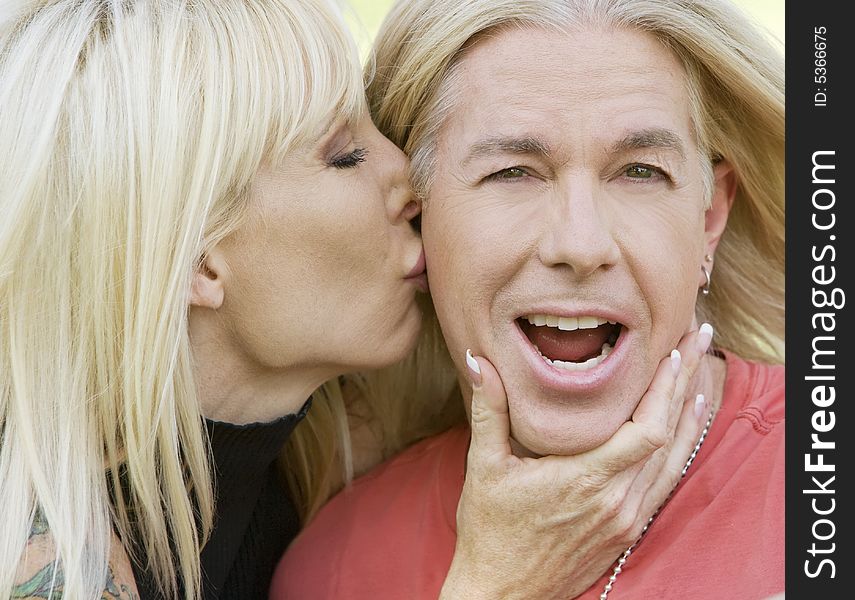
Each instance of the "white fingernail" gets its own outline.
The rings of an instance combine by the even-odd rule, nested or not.
[[[704,411],[705,403],[705,398],[703,394],[698,394],[696,397],[694,409],[695,415],[697,419],[700,419]]]
[[[681,355],[678,349],[673,349],[670,355],[672,368],[675,376],[679,375],[681,364]]]
[[[700,352],[705,353],[709,347],[714,333],[713,327],[709,323],[705,323],[700,326],[697,342],[698,348]]]
[[[466,362],[468,367],[475,373],[480,375],[481,373],[480,368],[477,361],[476,361],[471,353],[470,349],[466,349]]]

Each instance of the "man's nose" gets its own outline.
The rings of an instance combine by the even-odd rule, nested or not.
[[[615,264],[620,257],[620,250],[614,238],[607,208],[598,201],[598,191],[596,182],[585,178],[577,177],[561,185],[552,199],[554,203],[550,210],[550,221],[546,226],[539,248],[539,256],[542,263],[550,267],[566,265],[579,277],[590,275],[598,269]]]

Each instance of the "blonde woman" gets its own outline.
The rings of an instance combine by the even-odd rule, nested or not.
[[[421,240],[409,223],[421,210],[409,192],[404,155],[377,132],[367,114],[357,52],[332,3],[323,0],[181,1],[36,0],[22,3],[0,28],[0,148],[4,173],[0,186],[0,489],[0,598],[136,598],[259,597],[265,595],[273,563],[300,525],[297,513],[285,494],[274,462],[285,440],[309,407],[307,399],[323,382],[342,373],[390,364],[411,349],[421,323],[415,295],[424,282]],[[344,411],[334,382],[315,399],[320,431],[333,438],[330,414]]]
[[[411,156],[414,187],[423,200],[422,231],[436,317],[425,339],[443,334],[465,406],[471,402],[471,433],[464,423],[417,445],[362,478],[327,504],[285,555],[274,577],[272,598],[404,598],[675,599],[764,598],[784,589],[784,544],[783,219],[784,110],[782,58],[735,7],[724,0],[400,0],[378,37],[376,73],[368,90],[371,109],[379,128]],[[669,501],[626,513],[624,533],[592,553],[596,531],[579,541],[567,519],[567,492],[558,485],[541,493],[555,504],[553,517],[530,520],[530,498],[480,516],[468,511],[479,502],[478,481],[494,476],[466,447],[479,439],[485,394],[506,394],[512,449],[496,444],[496,452],[528,466],[559,455],[584,456],[635,420],[644,391],[655,386],[663,368],[662,360],[680,339],[683,358],[691,356],[685,337],[705,352],[713,332],[716,342],[681,392],[702,421],[692,451],[682,455],[681,476],[669,482]],[[470,544],[473,529],[511,532],[514,522],[522,524],[496,548]],[[612,494],[612,513],[638,506],[635,494]],[[471,585],[455,588],[460,573],[471,573]],[[449,393],[433,388],[434,400]]]
[[[273,565],[299,527],[352,471],[413,435],[402,427],[351,452],[340,374],[392,364],[413,347],[421,321],[414,295],[425,286],[422,247],[409,222],[421,211],[407,184],[407,163],[403,154],[377,132],[368,117],[357,54],[333,4],[325,0],[257,0],[229,3],[210,0],[29,0],[15,3],[0,24],[0,215],[0,577],[0,598],[257,598],[265,595]],[[638,420],[653,430],[674,410],[670,371]],[[571,490],[581,475],[569,467],[530,475],[526,495],[560,482]],[[640,425],[608,447],[619,455],[652,454],[647,429]],[[639,480],[639,491],[664,496],[660,475],[676,472],[659,456]],[[518,497],[517,479],[496,479],[481,486],[500,501]],[[600,517],[603,499],[591,503],[577,530],[615,529]],[[384,381],[352,378],[346,396],[368,394]],[[604,451],[598,465],[620,479],[612,454]],[[502,438],[500,396],[496,428],[485,422],[484,432]],[[428,433],[444,428],[442,418],[419,421]],[[469,512],[493,511],[484,495]],[[286,440],[284,476],[278,457]],[[692,428],[684,428],[683,445],[693,438]]]
[[[299,527],[294,505],[287,504],[274,464],[284,441],[309,407],[308,397],[326,380],[348,371],[390,364],[411,348],[420,327],[420,313],[414,298],[423,281],[422,244],[409,223],[420,211],[407,186],[405,157],[376,130],[366,112],[357,53],[332,3],[318,0],[240,2],[55,0],[18,2],[18,12],[0,27],[0,146],[4,175],[0,184],[0,504],[0,597],[94,598],[111,592],[124,597],[257,597],[265,593],[274,559]],[[315,403],[324,433],[334,435],[323,414],[343,410],[333,382]],[[211,453],[218,478],[212,495]]]

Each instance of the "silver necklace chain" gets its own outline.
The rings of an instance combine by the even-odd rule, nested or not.
[[[676,486],[648,520],[639,536],[633,544],[625,550],[618,560],[608,581],[605,586],[603,591],[599,598],[601,600],[606,600],[618,576],[622,571],[624,565],[631,554],[641,541],[653,522],[660,512],[670,499],[674,492]],[[710,429],[715,412],[711,412],[698,440],[681,473],[680,479],[678,482],[682,480],[698,453]]]

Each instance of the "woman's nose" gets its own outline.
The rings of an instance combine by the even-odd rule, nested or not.
[[[421,214],[422,208],[421,202],[417,199],[415,195],[411,194],[411,198],[404,206],[400,212],[400,218],[407,221],[411,222]]]
[[[390,219],[394,223],[406,221],[411,222],[420,215],[422,208],[421,200],[414,194],[409,181],[409,160],[400,149],[383,136],[382,141],[382,163],[387,172],[391,185],[388,193],[387,207]]]

